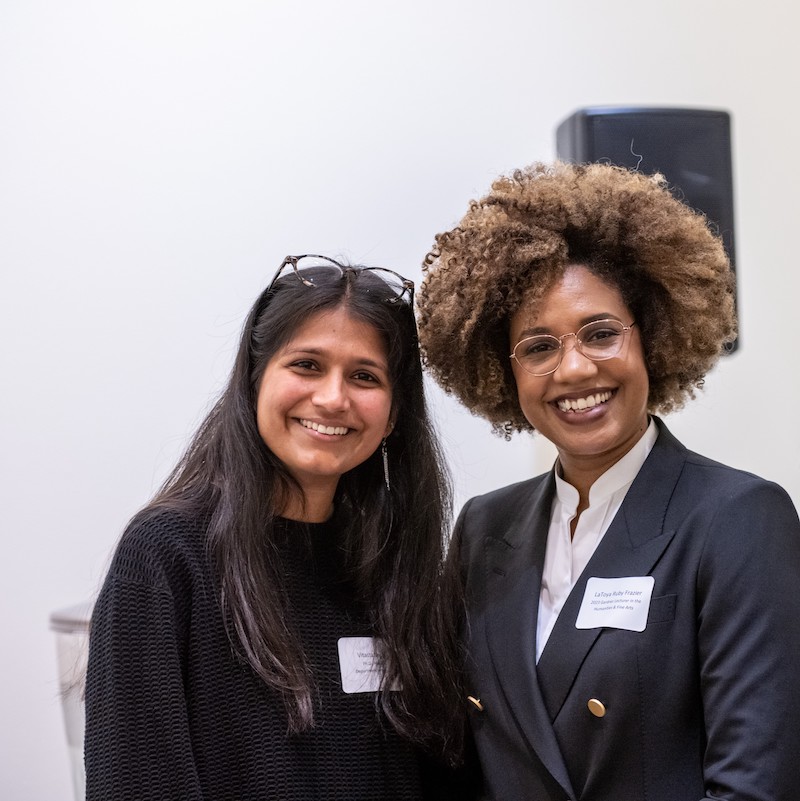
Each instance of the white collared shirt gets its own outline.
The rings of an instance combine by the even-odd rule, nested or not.
[[[577,510],[580,495],[575,488],[560,477],[557,463],[555,469],[556,493],[553,503],[547,539],[539,604],[537,626],[536,658],[538,662],[560,612],[574,585],[601,541],[623,501],[627,492],[650,452],[658,436],[658,429],[653,419],[641,438],[622,458],[598,478],[590,488],[588,508],[581,513],[573,537],[569,528]]]

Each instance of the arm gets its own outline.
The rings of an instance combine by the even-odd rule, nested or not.
[[[188,801],[201,801],[202,797],[192,753],[184,692],[181,653],[181,610],[167,583],[155,575],[134,575],[126,567],[129,563],[147,564],[148,557],[136,553],[136,543],[128,542],[120,551],[98,599],[93,615],[86,692],[86,726],[85,755],[88,801],[145,801],[172,798]]]
[[[466,593],[467,575],[471,559],[471,553],[470,542],[465,534],[466,520],[469,510],[474,501],[473,497],[467,501],[462,508],[457,518],[449,545],[447,557],[448,565],[455,575],[459,576],[462,586],[462,591]]]
[[[707,740],[704,775],[707,797],[729,801],[794,801],[800,789],[800,682],[797,677],[797,665],[800,660],[800,522],[787,494],[774,484],[754,481],[721,502],[705,543],[697,575],[699,661]]]
[[[450,542],[447,558],[449,572],[460,582],[456,595],[462,607],[460,618],[461,640],[464,651],[463,659],[468,659],[467,651],[468,631],[467,612],[468,574],[471,563],[472,541],[465,533],[466,521],[469,510],[475,499],[471,498],[465,503],[458,516]],[[467,698],[469,694],[469,685],[465,668],[464,681],[464,703],[467,710],[467,716],[464,747],[462,762],[457,772],[458,780],[455,791],[450,797],[459,801],[468,801],[486,798],[480,762],[470,724],[471,715],[474,710]]]

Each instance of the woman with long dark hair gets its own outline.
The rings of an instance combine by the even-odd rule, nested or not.
[[[94,609],[86,692],[87,800],[204,799],[412,799],[449,797],[442,765],[455,760],[460,747],[458,658],[443,566],[444,536],[450,501],[449,486],[426,411],[413,308],[413,283],[389,270],[346,266],[325,257],[287,257],[248,315],[229,382],[164,486],[126,528]]]

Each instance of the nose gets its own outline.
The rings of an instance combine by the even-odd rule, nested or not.
[[[562,343],[561,361],[554,374],[559,379],[569,380],[571,377],[576,376],[582,377],[591,374],[597,370],[596,363],[584,355],[579,347],[577,337],[573,334],[569,334],[567,339],[563,339]]]
[[[312,399],[313,404],[328,411],[343,411],[349,407],[349,396],[346,381],[343,375],[332,372],[319,378],[316,384]]]

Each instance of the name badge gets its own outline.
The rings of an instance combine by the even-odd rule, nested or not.
[[[639,577],[601,578],[592,577],[588,580],[575,626],[579,629],[589,629],[605,627],[641,632],[645,630],[655,579],[651,576]]]
[[[380,689],[384,674],[380,662],[378,648],[380,641],[370,637],[343,637],[338,639],[338,649],[343,693],[348,694],[370,692],[375,692]],[[388,689],[394,690],[399,688],[393,686]]]

